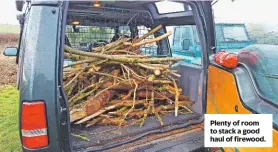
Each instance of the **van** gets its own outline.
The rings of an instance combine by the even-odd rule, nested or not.
[[[51,152],[66,151],[186,151],[190,152],[223,151],[223,148],[204,148],[204,113],[253,113],[248,97],[251,93],[256,94],[256,90],[252,89],[254,85],[250,77],[247,64],[242,64],[235,70],[231,70],[216,64],[210,58],[216,51],[211,1],[181,1],[177,2],[161,1],[26,1],[24,14],[19,17],[22,26],[18,48],[7,48],[3,53],[8,56],[17,56],[18,64],[18,80],[17,85],[20,92],[19,123],[19,130],[23,151],[47,151]],[[70,112],[69,105],[63,82],[63,67],[75,62],[66,58],[64,51],[66,45],[87,53],[99,43],[109,44],[118,34],[136,37],[146,33],[159,25],[163,25],[161,29],[149,37],[154,38],[167,32],[167,27],[174,26],[196,25],[201,50],[201,65],[196,65],[189,63],[179,64],[177,70],[181,76],[178,82],[182,90],[182,94],[189,97],[190,101],[195,102],[192,106],[192,113],[175,117],[171,114],[163,116],[165,124],[161,126],[154,118],[148,117],[143,127],[135,126],[118,127],[112,126],[97,126],[86,128],[81,125],[70,124]],[[151,54],[153,58],[166,57],[172,57],[172,52],[168,38],[156,43],[147,45],[139,50],[144,54]],[[270,113],[277,114],[278,109],[259,96],[255,101],[261,102],[268,108]],[[21,11],[23,3],[17,0],[17,9]],[[277,132],[274,127],[274,141],[277,141]],[[272,151],[277,150],[277,144],[273,145]]]

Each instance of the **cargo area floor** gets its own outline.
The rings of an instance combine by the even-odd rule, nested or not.
[[[176,117],[175,118],[174,113],[169,113],[169,114],[161,116],[163,119],[164,124],[165,125],[161,126],[159,121],[158,120],[155,116],[148,117],[145,121],[144,127],[140,128],[139,124],[134,124],[136,125],[122,127],[112,126],[100,126],[98,125],[87,128],[82,126],[76,126],[72,125],[72,132],[73,134],[82,135],[86,136],[89,140],[90,141],[86,141],[82,139],[72,136],[73,142],[73,149],[76,150],[80,150],[85,149],[91,147],[100,146],[104,146],[112,143],[116,143],[136,136],[137,135],[141,135],[147,132],[158,130],[169,129],[174,128],[178,125],[186,123],[190,120],[195,120],[202,116],[196,113],[186,114],[181,114]]]

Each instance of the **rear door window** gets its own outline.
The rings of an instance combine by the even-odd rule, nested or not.
[[[166,28],[167,30],[172,32],[172,34],[169,38],[169,40],[173,56],[185,57],[184,58],[186,59],[182,62],[196,65],[200,66],[201,64],[201,48],[199,39],[196,27],[196,25],[184,25],[182,26],[170,26]]]

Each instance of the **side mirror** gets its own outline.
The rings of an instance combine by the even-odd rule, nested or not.
[[[16,3],[16,7],[17,11],[21,11],[20,12],[23,10],[23,6],[25,2],[21,0],[16,0],[15,3]]]
[[[9,47],[5,48],[5,49],[3,53],[5,56],[17,56],[17,48],[15,47]]]
[[[190,40],[188,39],[184,39],[182,42],[182,49],[185,50],[189,50],[190,44]]]

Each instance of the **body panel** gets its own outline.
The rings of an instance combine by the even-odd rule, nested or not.
[[[59,113],[57,103],[58,96],[57,93],[57,73],[56,64],[57,44],[58,38],[57,36],[58,30],[57,26],[52,25],[58,25],[59,22],[58,17],[59,8],[55,7],[47,6],[48,7],[40,6],[33,6],[30,10],[30,16],[36,16],[28,19],[28,25],[25,30],[26,34],[24,39],[22,39],[22,48],[24,59],[21,63],[22,65],[22,75],[19,87],[20,91],[20,102],[29,101],[38,101],[42,100],[45,101],[47,112],[47,129],[49,144],[47,147],[35,150],[27,149],[23,147],[23,151],[55,151],[60,151],[59,134]]]

